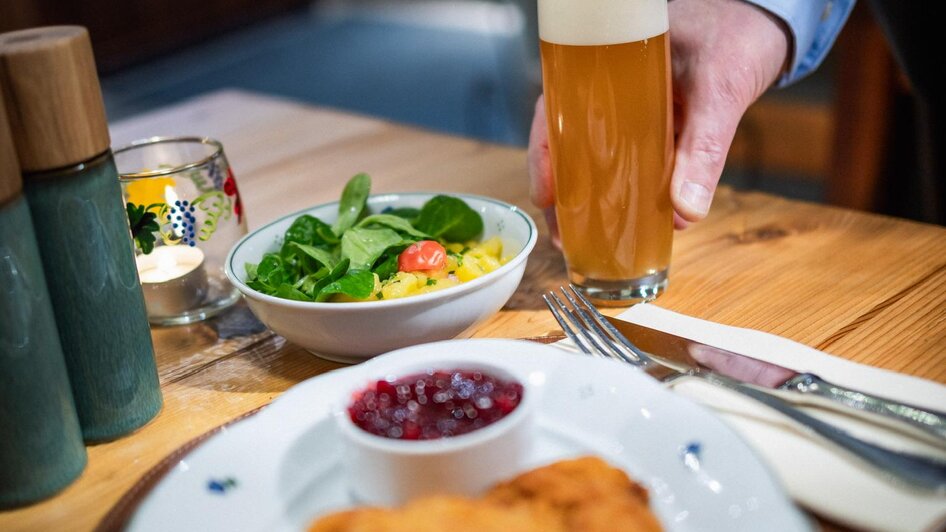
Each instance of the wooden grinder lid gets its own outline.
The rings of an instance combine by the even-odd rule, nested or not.
[[[28,173],[72,166],[101,154],[109,148],[110,142],[105,112],[88,32],[81,26],[50,26],[0,34],[0,82],[4,87],[4,100],[22,171]]]
[[[16,153],[3,104],[0,106],[0,208],[8,202],[18,196],[22,188],[22,184],[19,166],[17,160]]]

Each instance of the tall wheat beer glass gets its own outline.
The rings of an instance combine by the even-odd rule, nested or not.
[[[620,305],[655,298],[667,285],[673,230],[673,214],[669,193],[673,148],[672,109],[667,0],[538,0],[539,30],[551,160],[555,183],[555,205],[569,279],[600,304]]]

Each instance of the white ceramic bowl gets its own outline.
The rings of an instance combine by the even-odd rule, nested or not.
[[[530,382],[530,376],[477,359],[489,355],[490,344],[483,341],[472,341],[464,343],[436,342],[395,351],[402,354],[410,353],[418,357],[412,364],[405,364],[396,360],[389,364],[383,356],[371,362],[340,398],[333,411],[343,447],[342,461],[351,494],[361,503],[375,505],[399,505],[421,496],[438,494],[476,496],[500,481],[509,479],[521,471],[532,448],[534,411],[538,402],[539,389]],[[354,425],[347,410],[354,394],[379,380],[391,380],[431,370],[454,370],[481,371],[501,379],[515,381],[523,386],[522,399],[514,410],[494,423],[462,435],[430,440],[395,440],[371,434]]]
[[[327,203],[287,215],[252,232],[235,244],[225,263],[226,276],[244,295],[253,313],[267,326],[288,340],[323,358],[349,363],[359,362],[378,354],[411,345],[453,338],[500,310],[516,289],[525,269],[527,258],[537,241],[537,229],[532,219],[518,207],[488,197],[449,193],[462,199],[482,216],[484,224],[483,240],[496,236],[502,238],[504,255],[515,254],[505,265],[484,276],[443,290],[399,299],[352,303],[345,302],[333,303],[303,302],[274,297],[257,292],[246,285],[245,263],[259,263],[264,253],[279,251],[286,230],[299,215],[310,214],[330,224],[337,218],[338,202]],[[387,207],[421,207],[435,193],[402,193],[371,196],[367,206],[375,213]]]

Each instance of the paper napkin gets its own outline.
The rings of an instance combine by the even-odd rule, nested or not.
[[[674,390],[712,408],[752,445],[781,481],[790,495],[801,505],[839,523],[866,530],[927,530],[941,528],[946,524],[946,496],[920,494],[891,484],[881,479],[862,464],[801,431],[784,417],[742,396],[694,379],[687,379],[674,384]],[[946,410],[946,385],[852,362],[772,334],[718,324],[675,313],[651,304],[635,306],[618,316],[622,319],[793,369],[800,372],[811,372],[838,384],[913,404],[939,410]],[[946,454],[884,429],[843,416],[807,409],[809,413],[837,424],[863,438],[903,450],[932,452],[946,459]]]

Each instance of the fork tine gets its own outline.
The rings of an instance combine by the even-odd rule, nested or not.
[[[554,291],[547,292],[543,297],[553,315],[562,327],[565,333],[575,344],[578,348],[588,354],[608,359],[626,360],[620,356],[620,352],[611,340],[604,335],[600,329],[596,330],[589,327],[587,317],[583,318],[579,314],[580,308],[576,307],[573,299],[568,296],[564,289],[560,287],[563,295],[572,302],[572,309],[556,295]]]
[[[571,290],[582,302],[594,317],[595,321],[602,327],[607,330],[610,335],[630,351],[637,359],[639,363],[652,363],[651,356],[641,350],[611,324],[581,292],[577,289],[576,285],[569,283]]]
[[[611,358],[612,356],[607,349],[603,348],[597,340],[589,332],[583,323],[576,316],[573,310],[568,307],[552,290],[546,296],[547,304],[552,305],[551,301],[554,301],[554,305],[559,312],[556,316],[566,333],[578,347],[588,354],[605,358]],[[567,322],[571,323],[570,327]]]
[[[569,285],[572,293],[578,296],[584,304],[584,308],[565,288],[559,288],[572,305],[576,313],[580,316],[583,323],[583,329],[587,330],[607,345],[611,357],[638,366],[643,363],[640,358],[628,353],[602,328],[602,324],[607,323],[604,318],[596,308],[582,295],[575,289],[574,285]],[[589,310],[592,315],[585,311],[585,309]]]
[[[567,318],[561,313],[568,311],[557,297],[551,292],[542,296],[543,299],[556,320],[559,323],[567,337],[581,350],[587,354],[595,354],[592,349],[585,345],[584,341],[580,339],[576,332],[572,328]],[[551,301],[550,296],[556,299],[559,306]],[[561,311],[558,306],[562,307]]]

